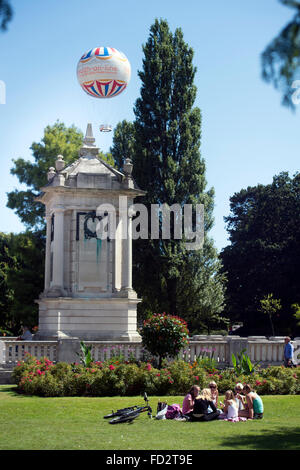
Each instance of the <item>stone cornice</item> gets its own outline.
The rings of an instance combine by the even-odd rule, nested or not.
[[[95,196],[96,197],[115,196],[117,197],[122,195],[134,198],[138,196],[142,196],[146,195],[146,192],[139,189],[130,188],[128,189],[111,189],[89,188],[73,188],[64,186],[62,187],[57,187],[47,186],[41,188],[41,193],[34,199],[36,202],[40,202],[44,203],[46,193],[47,194],[64,195],[73,196],[77,199],[79,197],[86,196],[91,197]]]

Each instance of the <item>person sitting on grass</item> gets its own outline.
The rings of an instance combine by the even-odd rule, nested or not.
[[[235,386],[234,390],[234,394],[235,400],[238,406],[238,409],[239,411],[244,409],[245,408],[244,404],[245,400],[245,398],[242,394],[241,396],[243,389],[243,384],[241,383],[237,383]]]
[[[245,384],[243,388],[243,394],[245,395],[246,399],[245,405],[245,409],[239,411],[239,416],[248,418],[249,419],[262,419],[263,417],[264,408],[262,400],[260,396],[253,390],[249,384]]]
[[[209,384],[209,386],[211,394],[211,398],[214,403],[217,409],[218,405],[218,396],[219,398],[218,390],[216,382],[212,381]]]
[[[238,405],[235,399],[234,394],[232,390],[227,390],[225,393],[224,405],[221,401],[220,403],[221,407],[223,404],[223,412],[227,419],[239,418],[238,417]]]
[[[220,411],[216,407],[214,403],[211,398],[211,392],[209,388],[204,388],[201,392],[195,399],[193,411],[190,415],[191,421],[210,421],[218,418]],[[209,412],[209,408],[211,408],[212,412]]]
[[[185,397],[183,401],[182,412],[183,415],[188,415],[193,411],[195,398],[197,397],[200,391],[200,387],[196,385],[193,385],[186,396]]]

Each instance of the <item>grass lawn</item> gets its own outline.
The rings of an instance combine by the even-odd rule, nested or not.
[[[205,423],[196,423],[149,419],[146,413],[142,414],[131,424],[111,425],[102,417],[113,409],[144,403],[142,397],[74,398],[44,398],[19,395],[14,392],[14,386],[2,385],[0,389],[0,450],[7,450],[166,450],[276,450],[300,450],[300,396],[264,396],[265,419],[236,423],[217,421]],[[170,404],[177,403],[182,404],[183,396],[178,397],[160,397]],[[150,397],[150,404],[155,412],[159,397]]]

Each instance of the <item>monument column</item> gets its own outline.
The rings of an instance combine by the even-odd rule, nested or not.
[[[52,278],[51,287],[56,290],[60,290],[62,295],[64,290],[63,276],[64,272],[64,209],[57,206],[54,210],[54,229],[53,252],[53,271]]]
[[[51,226],[52,222],[51,219],[51,215],[47,212],[45,217],[46,221],[46,243],[45,264],[45,279],[44,288],[46,292],[49,289],[50,285],[50,266],[51,246]]]
[[[122,237],[122,284],[121,289],[126,291],[132,290],[132,214],[128,213],[128,215],[124,213],[124,217],[122,219],[123,224]]]

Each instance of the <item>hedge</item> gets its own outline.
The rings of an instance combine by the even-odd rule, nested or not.
[[[146,392],[150,395],[158,396],[173,395],[185,395],[192,385],[196,384],[203,388],[213,379],[217,384],[219,393],[223,394],[226,390],[233,389],[236,383],[249,383],[260,395],[269,394],[299,394],[300,390],[299,380],[300,372],[300,367],[291,369],[280,366],[270,366],[264,369],[258,367],[256,371],[249,375],[237,375],[233,369],[220,370],[213,368],[206,367],[196,362],[192,364],[179,360],[164,364],[163,368],[157,369],[149,362],[130,362],[115,360],[110,360],[102,362],[92,362],[91,367],[85,368],[82,364],[52,363],[47,357],[39,360],[27,353],[25,360],[18,363],[13,372],[13,379],[17,386],[18,392],[30,395],[47,396],[130,396],[139,395]]]

